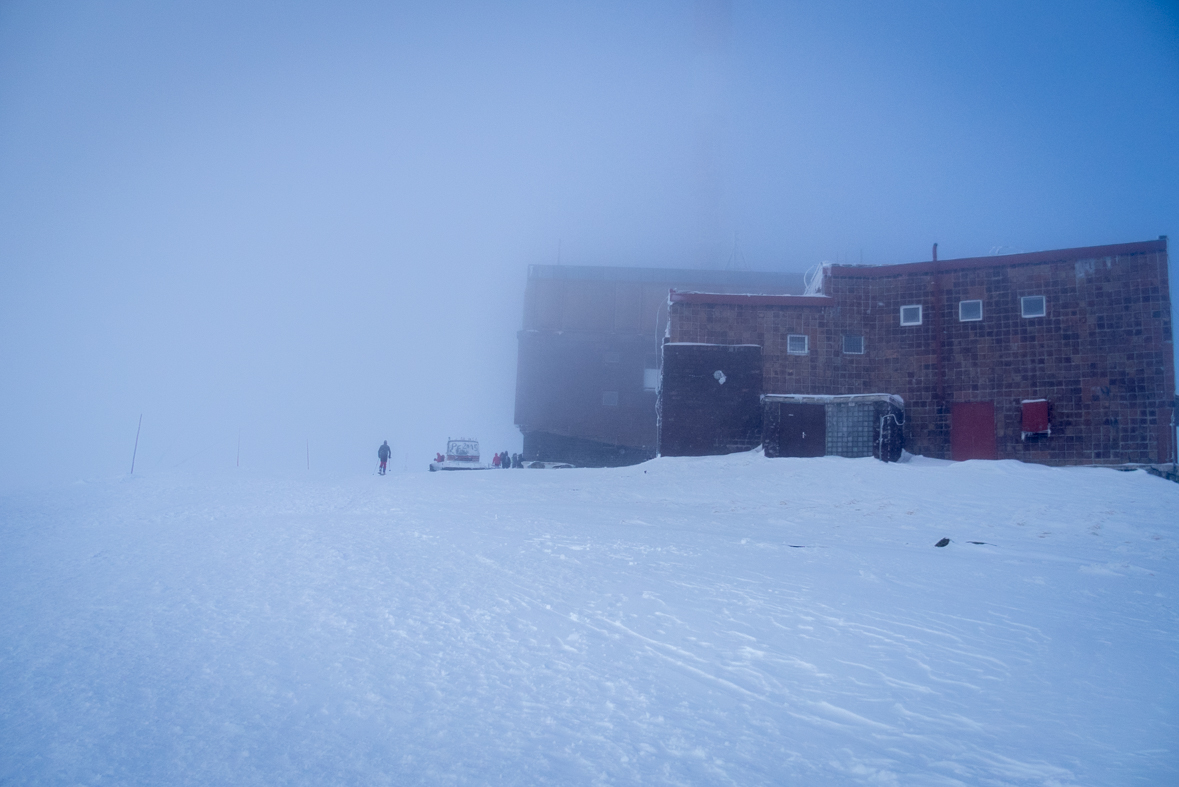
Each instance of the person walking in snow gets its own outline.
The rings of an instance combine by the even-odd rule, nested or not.
[[[379,471],[380,475],[386,474],[386,468],[387,462],[391,454],[391,450],[386,439],[378,450],[378,457],[380,461]]]
[[[501,455],[498,453],[494,454],[492,463],[493,467],[497,469],[500,468],[501,462]]]

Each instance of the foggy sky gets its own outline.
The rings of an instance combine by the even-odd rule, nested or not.
[[[565,263],[722,268],[735,252],[752,269],[802,271],[821,261],[896,263],[926,260],[935,241],[943,258],[1145,240],[1179,232],[1179,13],[1164,4],[1095,2],[953,4],[655,2],[654,3],[268,3],[0,2],[0,487],[127,473],[139,414],[144,415],[136,473],[180,468],[225,468],[242,467],[305,472],[307,447],[313,472],[371,473],[381,439],[393,445],[393,469],[421,470],[448,435],[479,437],[486,451],[521,448],[513,420],[516,344],[527,264]]]

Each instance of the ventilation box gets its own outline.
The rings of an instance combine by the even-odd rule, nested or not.
[[[1045,399],[1035,399],[1033,400],[1022,400],[1021,405],[1022,416],[1021,421],[1021,438],[1025,440],[1030,436],[1039,435],[1051,435],[1049,416],[1049,401]]]

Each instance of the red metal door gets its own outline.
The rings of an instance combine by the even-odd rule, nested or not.
[[[975,459],[985,459],[994,460],[998,458],[995,424],[994,402],[967,402],[951,404],[951,458],[956,461]]]

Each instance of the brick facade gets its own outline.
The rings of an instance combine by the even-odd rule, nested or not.
[[[829,266],[824,272],[822,297],[768,296],[753,298],[672,293],[668,341],[761,345],[765,394],[823,394],[895,393],[905,398],[907,449],[914,453],[950,459],[954,403],[993,402],[997,456],[1050,464],[1158,463],[1171,460],[1174,449],[1170,422],[1175,396],[1173,344],[1165,241],[891,266]],[[1023,436],[1021,401],[1048,399],[1051,433]],[[1044,317],[1022,317],[1023,296],[1043,296],[1046,305]],[[981,320],[960,320],[961,301],[981,301]],[[901,325],[902,306],[921,306],[920,324]],[[788,352],[789,335],[807,336],[807,354]],[[843,337],[863,337],[863,354],[844,352]]]

